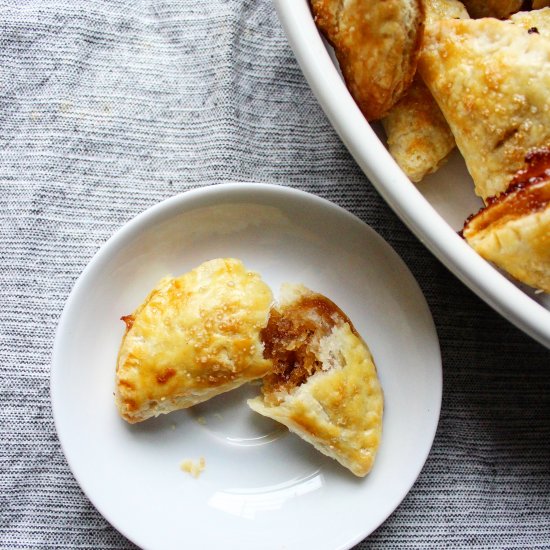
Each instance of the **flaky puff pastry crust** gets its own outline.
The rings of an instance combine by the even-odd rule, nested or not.
[[[401,97],[412,82],[416,70],[424,17],[421,0],[310,0],[316,24],[332,45],[348,88],[367,120],[376,120],[382,118]]]
[[[535,288],[550,292],[550,151],[544,150],[528,155],[526,168],[520,171],[512,183],[508,191],[491,200],[487,206],[466,222],[462,234],[467,241],[481,256],[497,265],[518,280]]]
[[[130,423],[191,406],[265,375],[272,366],[271,361],[264,358],[260,332],[266,326],[273,294],[257,273],[248,271],[240,261],[235,259],[216,259],[204,263],[195,269],[179,277],[162,279],[132,315],[123,317],[127,327],[119,350],[116,373],[116,402],[121,416]]]
[[[526,30],[522,25],[490,18],[475,20],[443,20],[432,25],[426,30],[419,66],[420,73],[439,105],[452,131],[474,181],[476,193],[485,200],[506,190],[508,183],[523,164],[525,155],[534,149],[547,145],[550,141],[550,39],[543,33]],[[545,28],[550,14],[550,8],[531,12],[534,21],[539,21],[541,28]]]
[[[382,121],[387,137],[387,145],[392,156],[411,181],[419,182],[427,175],[436,171],[445,161],[456,144],[452,133],[437,103],[419,75],[417,74],[410,87]],[[424,0],[425,18],[425,26],[429,27],[433,22],[448,18],[468,18],[468,14],[462,3],[457,0]]]
[[[550,10],[540,11],[536,10],[524,11],[512,15],[509,19],[514,25],[523,27],[527,31],[531,33],[537,33],[545,37],[550,40]],[[550,6],[550,0],[549,1],[548,6]]]
[[[284,285],[282,303],[272,315],[265,338],[267,355],[273,359],[275,371],[264,379],[263,396],[248,400],[249,406],[255,411],[283,424],[322,453],[336,460],[358,477],[363,477],[372,469],[381,438],[383,410],[383,395],[371,353],[343,312],[328,299],[299,285]]]

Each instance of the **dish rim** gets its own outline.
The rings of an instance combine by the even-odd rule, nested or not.
[[[306,79],[332,125],[349,151],[375,188],[387,203],[413,233],[456,277],[503,317],[544,346],[550,349],[550,311],[535,301],[480,256],[460,237],[410,181],[391,156],[355,103],[327,50],[313,19],[307,0],[274,0],[276,10],[291,47]]]

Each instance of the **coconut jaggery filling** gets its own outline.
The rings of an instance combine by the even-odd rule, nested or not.
[[[323,367],[318,358],[319,340],[330,334],[334,326],[347,322],[355,334],[357,334],[350,320],[331,300],[320,294],[309,294],[287,305],[271,310],[267,326],[260,334],[264,347],[264,357],[273,360],[273,371],[265,377],[262,390],[265,399],[269,401],[274,398],[273,393],[283,391],[287,392],[304,383],[313,374]]]

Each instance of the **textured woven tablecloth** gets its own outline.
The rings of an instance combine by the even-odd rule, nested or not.
[[[148,207],[179,192],[198,186],[234,181],[271,182],[303,189],[334,201],[365,220],[393,246],[412,270],[427,298],[437,326],[443,356],[444,388],[441,420],[432,451],[415,486],[392,516],[357,548],[550,548],[550,353],[498,315],[461,284],[417,240],[384,203],[340,142],[303,78],[269,0],[13,0],[0,2],[0,381],[0,548],[135,548],[93,508],[73,478],[57,440],[50,403],[49,381],[53,339],[59,317],[72,285],[96,251],[117,228]]]

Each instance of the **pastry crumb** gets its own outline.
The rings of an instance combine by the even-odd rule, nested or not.
[[[171,429],[174,431],[176,428],[176,424],[174,423],[171,424]]]
[[[195,461],[191,459],[184,460],[180,465],[180,469],[185,472],[191,474],[196,480],[205,469],[205,461],[204,457],[200,457],[198,461]]]
[[[219,413],[214,413],[214,415],[213,416],[221,420],[223,419],[223,416]]]
[[[202,425],[206,425],[207,423],[207,421],[205,417],[204,416],[200,416],[198,417],[197,418],[197,422]]]

